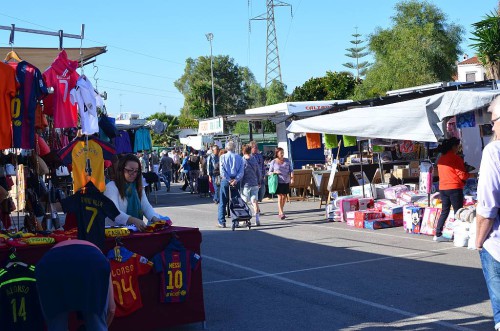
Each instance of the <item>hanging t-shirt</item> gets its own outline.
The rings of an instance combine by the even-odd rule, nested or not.
[[[54,128],[66,128],[77,127],[77,107],[70,102],[70,92],[73,87],[75,87],[79,76],[76,70],[78,67],[78,62],[76,61],[69,60],[66,51],[62,50],[58,56],[47,70],[43,74],[43,76],[47,85],[54,88],[54,93],[49,95],[45,99],[45,113],[54,117]]]
[[[0,325],[2,330],[30,331],[35,330],[44,330],[44,320],[39,301],[35,273],[35,267],[30,265],[23,265],[19,263],[15,263],[4,268],[0,269]]]
[[[357,145],[357,141],[356,137],[352,136],[343,135],[343,146],[346,147],[352,147]]]
[[[101,97],[94,89],[91,83],[84,74],[78,78],[76,85],[71,91],[70,98],[72,104],[77,104],[80,117],[80,123],[82,131],[82,134],[89,135],[99,132],[97,108],[102,108],[104,103]]]
[[[84,190],[80,190],[74,194],[61,201],[62,208],[65,213],[71,212],[76,215],[78,231],[78,239],[86,240],[93,243],[102,249],[105,239],[105,219],[107,217],[113,220],[121,213],[112,201],[97,189],[91,181],[85,186]]]
[[[114,298],[116,305],[115,317],[120,317],[129,315],[142,307],[142,300],[138,280],[139,276],[149,273],[153,267],[153,263],[144,257],[129,251],[124,247],[117,246],[108,252],[107,256],[110,261],[113,287],[114,291]]]
[[[86,147],[85,137],[80,137],[73,140],[70,144],[63,148],[58,153],[60,158],[65,165],[72,165],[73,187],[73,191],[75,192],[86,185],[91,180],[101,192],[105,192],[104,160],[111,160],[115,152],[114,148],[110,145],[96,138],[90,137],[88,139],[88,147]]]
[[[318,133],[306,133],[306,141],[307,149],[316,149],[321,148],[321,135]]]
[[[115,139],[116,154],[128,153],[132,153],[132,148],[128,132],[126,131],[120,130],[122,131],[119,131],[117,136]]]
[[[174,238],[172,238],[168,246],[161,252],[155,255],[152,259],[156,272],[161,272],[160,301],[166,303],[184,302],[189,294],[192,271],[197,268],[201,259],[199,255],[188,250],[183,246],[181,242]]]
[[[12,147],[12,123],[11,119],[12,115],[12,105],[16,108],[20,107],[19,102],[13,103],[16,93],[17,81],[16,83],[15,71],[12,67],[0,61],[0,137],[0,150],[7,149]]]
[[[324,134],[323,136],[324,138],[325,148],[331,149],[339,147],[338,146],[338,144],[337,135],[333,134]]]
[[[143,128],[139,128],[141,129],[136,130],[135,136],[134,149],[135,154],[139,151],[151,150],[152,148],[152,142],[151,135],[149,129]]]
[[[13,137],[13,147],[17,148],[30,149],[35,148],[35,114],[38,103],[42,98],[48,94],[47,89],[40,70],[27,62],[23,61],[17,64],[16,71],[16,78],[20,86],[16,97],[20,102],[13,101],[12,117]]]

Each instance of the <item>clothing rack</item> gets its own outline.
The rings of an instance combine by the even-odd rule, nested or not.
[[[84,36],[85,24],[81,24],[81,31],[80,35],[70,34],[64,33],[63,30],[59,30],[58,32],[41,30],[29,29],[17,27],[16,28],[15,24],[11,24],[11,26],[6,26],[0,25],[0,30],[5,30],[10,31],[9,45],[10,43],[11,47],[14,43],[14,37],[15,31],[29,33],[55,36],[59,37],[59,50],[63,50],[63,37],[68,38],[84,40]]]

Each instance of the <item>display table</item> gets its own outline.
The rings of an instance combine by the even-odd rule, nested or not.
[[[144,331],[170,327],[178,325],[205,321],[202,279],[202,269],[200,264],[197,269],[193,271],[189,295],[185,302],[179,303],[160,303],[160,275],[152,271],[146,275],[139,277],[139,285],[142,297],[143,308],[126,317],[115,318],[109,330],[113,331],[136,330]],[[176,234],[180,241],[184,244],[185,248],[194,252],[200,254],[201,234],[197,228],[173,227],[168,230],[156,233],[139,233],[122,238],[123,245],[129,250],[150,259],[157,253],[163,250],[168,244],[171,237]],[[34,265],[52,246],[45,245],[17,248],[16,253],[20,261]],[[105,248],[105,253],[115,246],[115,239],[107,238]],[[8,257],[9,249],[0,249],[0,261],[5,261]],[[72,319],[69,331],[76,330],[79,324],[76,319]]]

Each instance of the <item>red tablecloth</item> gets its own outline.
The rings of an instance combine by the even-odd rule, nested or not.
[[[115,318],[110,328],[111,331],[139,330],[143,331],[169,327],[182,324],[201,322],[205,320],[202,280],[202,270],[201,265],[192,273],[191,285],[189,296],[184,303],[160,303],[160,274],[152,272],[139,278],[139,284],[142,297],[143,308],[125,317]],[[173,227],[166,231],[155,233],[134,234],[123,238],[122,242],[127,249],[138,254],[151,258],[166,247],[171,237],[175,233],[186,248],[200,255],[201,234],[197,228]],[[34,265],[51,246],[44,246],[18,247],[16,253],[20,260]],[[106,253],[115,246],[115,239],[107,239],[105,249]],[[8,257],[10,251],[0,248],[0,261],[5,261]],[[77,324],[74,319],[70,326],[70,331],[76,330]]]

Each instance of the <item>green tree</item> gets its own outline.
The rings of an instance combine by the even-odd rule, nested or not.
[[[244,113],[244,110],[248,108],[249,101],[248,92],[248,85],[244,78],[250,76],[251,72],[247,68],[241,67],[234,63],[234,60],[228,56],[219,55],[215,57],[213,63],[216,115],[239,114]],[[212,105],[211,74],[210,57],[201,56],[196,59],[187,58],[184,73],[174,84],[177,89],[184,95],[185,99],[181,114],[188,118],[205,118],[212,117]]]
[[[236,134],[248,134],[249,132],[249,122],[247,121],[237,121],[232,132]]]
[[[155,119],[159,120],[164,123],[166,127],[165,131],[160,134],[157,134],[153,132],[151,134],[152,141],[154,146],[162,146],[166,147],[171,145],[173,142],[177,141],[177,131],[179,127],[179,121],[177,117],[172,115],[160,112],[157,112],[147,117],[147,120],[151,120]]]
[[[367,47],[363,45],[364,41],[359,39],[362,35],[357,33],[357,26],[356,29],[356,33],[351,35],[356,39],[350,41],[354,46],[345,50],[350,53],[345,54],[346,56],[351,58],[355,60],[355,62],[350,62],[342,64],[344,66],[355,71],[356,75],[356,80],[360,82],[361,76],[365,76],[368,68],[371,64],[367,61],[360,62],[360,59],[367,56],[370,53],[365,51]]]
[[[392,18],[392,26],[387,29],[378,28],[370,37],[369,48],[374,54],[375,61],[372,67],[367,71],[366,78],[356,91],[356,98],[361,99],[384,95],[386,91],[442,81],[450,81],[455,71],[455,62],[461,52],[459,45],[463,37],[463,28],[459,25],[448,23],[445,14],[437,7],[424,1],[411,0],[399,2],[395,7],[396,13]]]
[[[500,17],[498,11],[487,15],[483,20],[473,24],[474,30],[472,33],[474,37],[470,39],[476,43],[471,45],[477,52],[478,58],[486,69],[488,78],[497,80],[500,79]]]
[[[269,86],[266,92],[266,105],[271,105],[280,103],[286,101],[287,97],[286,87],[283,83],[276,80],[273,80]]]
[[[345,72],[334,72],[328,71],[324,77],[312,78],[305,82],[302,86],[296,87],[289,97],[289,101],[311,101],[350,99],[357,83],[356,80],[351,73]]]

